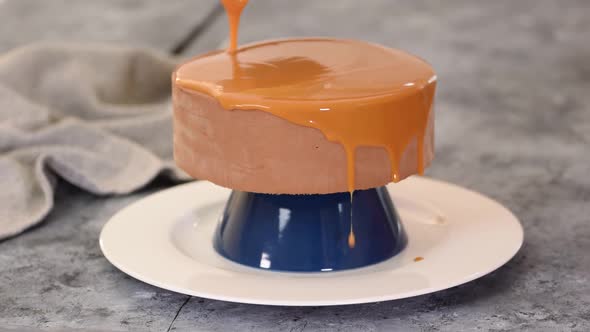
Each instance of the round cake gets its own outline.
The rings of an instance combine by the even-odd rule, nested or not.
[[[178,66],[173,74],[174,152],[177,165],[193,177],[210,181],[219,185],[241,191],[284,194],[319,194],[341,192],[378,187],[424,171],[434,157],[434,113],[432,109],[436,83],[436,77],[432,67],[422,60],[405,52],[361,41],[315,38],[311,39],[289,39],[263,42],[244,46],[231,53],[216,51],[195,58]]]

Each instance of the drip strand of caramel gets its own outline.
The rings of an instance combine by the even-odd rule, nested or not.
[[[354,190],[352,190],[348,193],[350,193],[350,229],[348,239],[348,245],[350,249],[353,249],[356,245],[356,238],[353,227],[353,198]]]
[[[239,24],[242,12],[249,0],[221,0],[222,3],[226,11],[228,18],[230,33],[230,43],[228,49],[228,53],[234,53],[237,49]]]

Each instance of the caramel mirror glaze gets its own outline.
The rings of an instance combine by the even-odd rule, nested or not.
[[[418,58],[404,52],[360,41],[315,38],[311,39],[289,39],[263,42],[244,46],[233,52],[215,51],[193,59],[179,66],[173,74],[174,142],[175,160],[180,167],[193,177],[207,180],[225,187],[249,192],[305,194],[343,192],[377,187],[423,171],[433,158],[434,116],[432,109],[437,77],[430,65]]]

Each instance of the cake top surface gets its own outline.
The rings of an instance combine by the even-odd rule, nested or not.
[[[356,102],[385,100],[390,101],[395,98],[414,93],[437,79],[431,66],[419,58],[405,52],[362,41],[320,38],[305,38],[268,41],[247,45],[240,48],[234,53],[215,51],[195,58],[179,66],[175,73],[175,83],[186,89],[191,89],[217,97],[224,107],[229,108],[265,110],[277,105],[285,109],[285,104],[295,105],[298,110],[303,106],[334,110],[344,109],[340,106]]]

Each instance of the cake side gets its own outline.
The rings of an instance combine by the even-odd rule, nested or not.
[[[282,194],[321,194],[348,191],[346,152],[341,144],[327,140],[320,130],[295,124],[266,112],[258,110],[225,110],[214,97],[198,92],[186,90],[174,84],[173,89],[174,129],[174,155],[177,165],[194,178],[207,180],[224,187],[244,191]],[[361,146],[356,149],[355,172],[355,190],[366,189],[381,186],[391,182],[391,163],[388,153],[384,147]],[[400,159],[400,175],[402,179],[418,172],[417,158],[418,154],[417,143],[415,138],[406,148]],[[434,112],[431,110],[424,142],[424,165],[429,165],[433,158]]]

